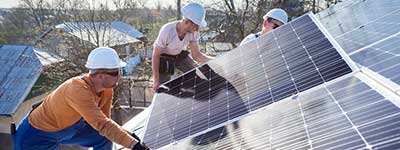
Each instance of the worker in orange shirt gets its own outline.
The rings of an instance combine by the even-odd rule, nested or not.
[[[76,145],[88,147],[92,147],[96,150],[112,150],[112,141],[128,148],[138,150],[149,149],[141,143],[111,119],[111,110],[113,90],[120,78],[120,68],[127,64],[121,61],[114,49],[106,47],[101,47],[92,50],[85,65],[89,70],[89,74],[72,78],[63,83],[49,95],[45,98],[43,102],[31,111],[23,120],[18,127],[14,137],[14,150],[47,150],[56,149],[61,145]]]

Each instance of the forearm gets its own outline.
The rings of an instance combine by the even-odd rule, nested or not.
[[[153,80],[154,81],[159,81],[159,72],[160,58],[160,54],[156,54],[158,53],[156,52],[153,53],[152,64]],[[155,49],[154,51],[156,51]]]
[[[209,57],[202,53],[200,51],[198,43],[190,43],[189,46],[191,50],[191,54],[193,59],[198,62],[200,63],[204,63],[208,61],[209,60],[211,60],[211,57]]]
[[[138,141],[135,139],[133,137],[117,124],[114,122],[110,120],[110,122],[107,122],[104,126],[104,127],[99,130],[100,134],[101,134],[111,140],[125,147],[128,147],[137,143]]]

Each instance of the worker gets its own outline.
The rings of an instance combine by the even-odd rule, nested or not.
[[[183,72],[186,72],[196,67],[198,65],[188,56],[189,52],[182,50],[188,47],[190,48],[192,58],[199,63],[203,63],[207,61],[212,58],[205,55],[200,52],[199,43],[199,28],[208,26],[205,20],[206,11],[203,6],[197,3],[189,3],[182,8],[181,12],[183,16],[183,20],[175,21],[165,24],[160,30],[158,36],[154,43],[153,55],[152,60],[153,82],[153,90],[156,92],[160,85],[161,84],[169,80],[171,76],[175,73],[175,68]]]
[[[74,77],[66,81],[51,93],[24,118],[18,127],[14,139],[14,150],[48,150],[57,149],[61,145],[75,145],[89,147],[93,147],[94,150],[112,150],[112,141],[131,149],[138,150],[148,149],[145,145],[141,143],[111,119],[111,108],[112,104],[113,88],[115,88],[120,77],[120,68],[126,66],[125,62],[120,61],[119,57],[114,49],[106,47],[100,47],[91,51],[89,55],[85,66],[89,69],[89,73],[82,76]]]
[[[287,23],[288,21],[288,16],[286,12],[282,9],[279,8],[275,8],[271,10],[268,13],[263,16],[263,23],[262,30],[259,32],[254,34],[250,34],[243,39],[240,44],[241,45],[243,45],[253,40],[258,38],[258,37],[275,29]]]

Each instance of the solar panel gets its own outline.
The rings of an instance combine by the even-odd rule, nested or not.
[[[400,109],[390,101],[393,97],[389,96],[385,97],[378,91],[371,88],[372,85],[366,84],[364,77],[349,76],[332,83],[328,83],[324,86],[319,86],[309,91],[299,94],[295,97],[289,97],[282,101],[272,104],[236,121],[210,131],[206,133],[185,139],[181,142],[172,144],[161,149],[261,149],[337,149],[396,149],[400,147]]]
[[[399,47],[400,29],[400,2],[395,0],[383,0],[379,1],[367,0],[358,0],[356,1],[348,1],[344,3],[318,14],[318,18],[322,21],[321,22],[334,37],[339,44],[350,56],[357,64],[368,69],[378,74],[370,75],[373,77],[383,76],[382,82],[384,80],[390,81],[385,83],[399,93],[400,87],[398,86],[400,83],[400,51]]]
[[[235,49],[223,56],[199,67],[165,84],[165,90],[156,95],[152,112],[145,132],[144,141],[147,145],[153,148],[159,148],[190,136],[196,135],[207,130],[221,126],[228,121],[237,120],[248,113],[272,104],[352,72],[355,68],[343,55],[326,36],[320,28],[314,21],[315,19],[312,14],[307,14],[257,39],[245,45]]]

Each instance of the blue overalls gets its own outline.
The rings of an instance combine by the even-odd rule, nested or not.
[[[13,136],[14,140],[14,150],[52,150],[57,149],[59,145],[75,145],[89,147],[93,147],[94,150],[112,150],[112,142],[105,137],[100,135],[98,131],[94,129],[82,119],[77,122],[71,126],[59,131],[53,132],[48,132],[42,131],[33,127],[29,124],[29,120],[27,115],[23,120],[18,127],[15,135]]]

